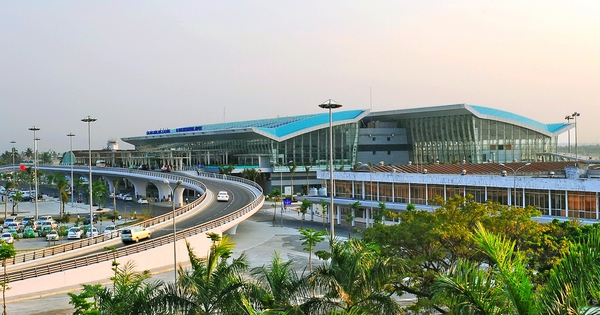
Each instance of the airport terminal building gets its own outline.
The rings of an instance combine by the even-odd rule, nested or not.
[[[272,188],[280,188],[286,193],[292,191],[308,194],[310,188],[326,188],[329,175],[329,148],[332,147],[336,182],[333,196],[341,199],[340,207],[344,206],[344,199],[391,203],[387,207],[400,209],[407,203],[426,205],[435,195],[446,196],[453,193],[468,194],[473,190],[478,201],[492,200],[521,206],[530,204],[545,207],[547,215],[553,216],[598,219],[598,179],[588,178],[589,162],[557,154],[558,136],[574,128],[574,124],[561,122],[546,124],[510,112],[474,105],[457,104],[429,107],[373,112],[366,110],[351,110],[335,109],[331,111],[331,120],[328,112],[266,119],[152,130],[140,136],[125,137],[121,140],[136,146],[134,150],[123,151],[107,150],[93,152],[94,158],[105,160],[109,166],[132,167],[143,165],[155,170],[169,164],[174,170],[197,170],[217,172],[220,167],[231,166],[233,175],[249,167],[260,171],[259,183],[269,192]],[[567,161],[544,171],[529,172],[527,167],[548,162]],[[502,169],[479,174],[468,169],[483,165],[497,166],[501,163]],[[452,174],[435,174],[437,166],[457,166],[457,171]],[[559,183],[558,178],[574,181],[589,179],[591,184],[584,185]],[[534,184],[541,177],[555,179],[548,187]],[[537,197],[529,197],[525,186],[519,190],[519,184],[531,186]],[[570,188],[587,201],[572,203],[576,198],[569,193]],[[75,153],[77,161],[83,160],[87,152]],[[374,166],[386,166],[390,168],[381,172]],[[333,135],[331,144],[329,135],[330,125]],[[424,169],[430,177],[422,178]],[[521,177],[528,177],[531,181],[521,181]],[[576,168],[576,172],[564,168]],[[566,174],[578,173],[575,177]],[[557,183],[565,187],[554,187]]]

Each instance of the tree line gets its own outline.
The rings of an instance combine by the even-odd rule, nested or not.
[[[112,286],[84,285],[82,293],[70,295],[77,314],[582,314],[594,314],[600,300],[600,230],[598,224],[584,225],[576,221],[541,223],[532,219],[540,214],[536,209],[505,206],[495,203],[476,203],[471,196],[456,196],[448,201],[436,199],[438,207],[430,212],[409,208],[398,215],[398,223],[386,225],[381,221],[362,231],[359,238],[337,239],[325,250],[313,252],[316,244],[326,240],[326,232],[300,228],[298,236],[309,255],[309,265],[303,270],[292,269],[292,261],[285,261],[275,252],[270,263],[256,268],[250,268],[246,254],[232,258],[234,245],[226,235],[206,234],[213,241],[207,257],[199,257],[188,243],[188,254],[191,264],[187,269],[179,265],[176,284],[151,279],[148,271],[136,271],[133,261],[122,265],[114,258]],[[409,294],[415,299],[410,303],[399,303]]]

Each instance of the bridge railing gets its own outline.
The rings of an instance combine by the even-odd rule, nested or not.
[[[16,271],[11,271],[7,273],[7,278],[9,282],[14,282],[39,277],[55,273],[88,266],[94,264],[107,261],[141,252],[172,243],[173,239],[173,235],[166,235],[161,237],[150,239],[146,241],[126,246],[113,250],[85,256],[47,264],[42,266],[38,266]],[[191,228],[181,231],[177,233],[177,240],[207,232],[213,229],[238,219],[262,204],[265,197],[261,195],[256,199],[251,202],[251,203],[235,212],[220,218],[206,222]]]
[[[6,260],[6,265],[15,265],[19,263],[23,263],[40,259],[64,253],[73,250],[95,245],[111,239],[120,237],[120,233],[102,234],[95,237],[84,238],[67,243],[36,250],[20,253],[15,256],[11,259]],[[171,212],[139,222],[136,222],[135,225],[150,227],[170,220],[193,209],[202,203],[207,195],[203,193],[201,196],[188,204],[175,209],[175,213]],[[157,173],[163,178],[174,181],[181,180],[186,183],[199,187],[203,192],[206,191],[206,186],[200,181],[195,179],[167,173]],[[145,174],[146,171],[129,170],[141,175],[154,175],[158,172],[148,172],[151,174]],[[0,264],[4,267],[4,262]],[[125,172],[131,174],[133,172]]]

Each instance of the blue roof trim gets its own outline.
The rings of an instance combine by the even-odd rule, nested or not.
[[[276,128],[256,128],[262,131],[277,137],[283,137],[307,129],[313,128],[320,125],[329,124],[329,112],[326,113],[318,114],[283,125],[279,126]],[[332,112],[332,122],[335,123],[337,122],[355,119],[365,112],[362,110],[351,110],[349,111],[344,111]]]
[[[483,115],[492,116],[498,117],[502,119],[511,120],[527,125],[531,126],[535,128],[553,133],[559,131],[569,125],[555,123],[553,124],[544,124],[529,118],[516,114],[496,109],[481,106],[473,105],[467,105],[479,113]]]
[[[237,129],[250,128],[254,128],[269,134],[275,137],[281,137],[325,124],[329,124],[329,113],[324,113],[283,117],[255,120],[213,124],[198,126],[159,130],[151,134],[147,134],[147,136],[153,136],[165,134],[184,134],[199,131],[211,131],[215,132]],[[336,111],[332,112],[332,122],[335,123],[341,121],[356,119],[366,112],[363,110],[349,110],[347,111]]]
[[[558,123],[553,123],[555,124],[551,124],[545,125],[548,127],[548,131],[553,133],[562,131],[563,130],[570,129],[571,125],[572,124]]]

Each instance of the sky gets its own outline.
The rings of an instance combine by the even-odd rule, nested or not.
[[[600,143],[597,123],[600,116],[600,1],[432,1],[311,1],[0,1],[0,152],[11,151],[13,140],[17,151],[33,148],[33,126],[37,127],[38,150],[64,152],[70,149],[69,133],[74,133],[73,150],[88,149],[88,124],[80,121],[88,115],[98,120],[89,126],[92,150],[104,148],[109,139],[118,139],[120,149],[133,149],[120,138],[140,136],[151,130],[317,113],[323,112],[317,105],[331,98],[345,109],[371,109],[377,111],[466,103],[508,111],[545,123],[567,123],[564,117],[578,111],[577,126],[578,143]],[[567,144],[565,133],[558,141]]]

